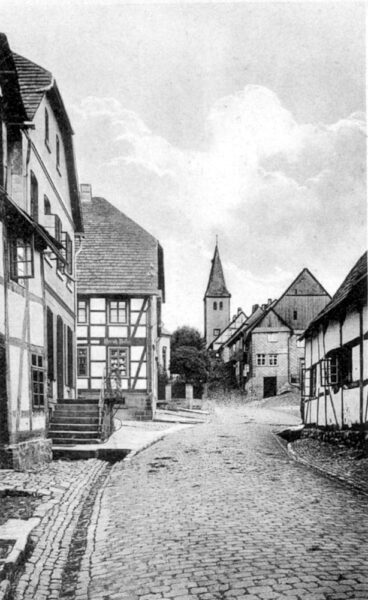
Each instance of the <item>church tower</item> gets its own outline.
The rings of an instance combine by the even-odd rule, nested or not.
[[[230,322],[230,301],[231,295],[227,290],[218,248],[217,241],[212,261],[210,274],[208,283],[204,298],[204,333],[207,347],[212,341]]]

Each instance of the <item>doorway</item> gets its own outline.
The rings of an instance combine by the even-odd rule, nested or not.
[[[266,398],[271,397],[276,395],[277,391],[277,378],[275,377],[264,377],[264,386],[263,397]]]

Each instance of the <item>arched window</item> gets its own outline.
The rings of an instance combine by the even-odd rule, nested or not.
[[[217,310],[217,302],[214,302],[213,305],[213,309],[216,310]]]
[[[223,303],[221,300],[219,303],[219,310],[223,310]]]
[[[38,183],[36,178],[33,172],[31,170],[30,191],[30,213],[32,218],[36,221],[38,221]]]
[[[51,213],[51,205],[49,200],[47,196],[45,194],[44,197],[44,214],[46,215],[50,215]]]

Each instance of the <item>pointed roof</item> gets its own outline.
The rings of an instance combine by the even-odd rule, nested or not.
[[[227,289],[224,276],[220,257],[217,243],[216,243],[214,255],[212,261],[211,269],[208,283],[205,295],[205,297],[231,297],[231,295]]]
[[[85,227],[85,235],[80,252],[77,258],[78,293],[83,294],[96,293],[157,294],[160,289],[164,300],[163,251],[157,239],[105,199],[100,197],[94,197],[89,201],[82,201],[82,208]]]
[[[367,274],[368,270],[367,263],[367,251],[365,251],[350,271],[330,301],[322,311],[312,320],[300,339],[307,337],[317,325],[339,310],[340,307],[354,300],[365,300],[367,295]]]

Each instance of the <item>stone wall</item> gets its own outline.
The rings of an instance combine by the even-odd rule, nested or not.
[[[18,471],[36,470],[43,465],[52,461],[52,440],[44,438],[35,438],[9,446],[3,448],[0,457],[0,462],[8,468],[12,468]]]
[[[368,425],[363,429],[357,428],[342,429],[332,428],[325,429],[307,426],[303,429],[302,436],[303,437],[311,438],[337,445],[344,445],[348,447],[354,447],[361,448],[366,452],[368,452]]]

